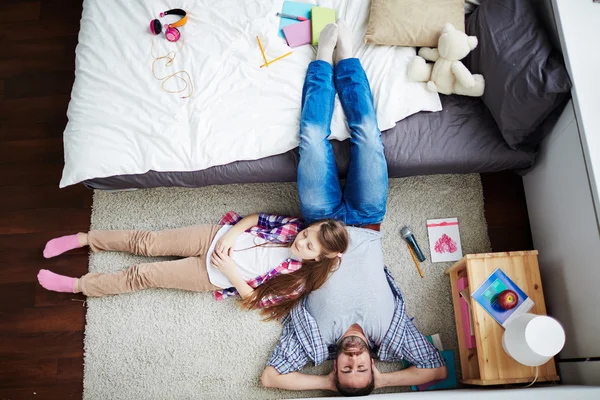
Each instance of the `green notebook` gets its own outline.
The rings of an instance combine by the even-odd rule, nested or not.
[[[318,45],[320,34],[323,29],[327,25],[331,23],[335,23],[336,19],[336,14],[334,9],[316,6],[311,9],[312,35],[312,45],[314,46]]]

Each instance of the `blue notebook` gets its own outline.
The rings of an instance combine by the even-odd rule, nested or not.
[[[534,305],[534,303],[499,267],[472,293],[471,298],[481,305],[495,320],[505,328],[512,320],[518,316],[528,312]],[[518,297],[518,302],[515,308],[508,310],[501,309],[498,305],[497,298],[499,293],[508,289],[514,291]]]
[[[457,380],[454,356],[454,351],[450,350],[443,350],[441,339],[439,334],[433,334],[435,335],[426,336],[426,338],[440,353],[445,362],[447,368],[448,374],[447,378],[443,380],[438,380],[419,385],[414,385],[411,387],[413,391],[419,391],[443,389],[457,388]],[[407,368],[412,365],[406,360],[402,360],[403,368]]]
[[[413,391],[437,390],[442,389],[450,389],[457,388],[458,384],[454,356],[454,351],[450,350],[442,350],[438,349],[445,362],[448,373],[447,379],[433,381],[423,384],[410,386]],[[404,368],[410,367],[411,365],[408,361],[404,360],[402,362]],[[430,337],[426,338],[431,341]]]
[[[311,9],[317,5],[313,3],[302,3],[290,1],[284,1],[281,13],[304,17],[310,20],[311,16]],[[300,22],[295,19],[291,19],[280,17],[279,36],[285,38],[283,31],[283,27]]]
[[[439,390],[440,389],[452,389],[457,388],[457,380],[455,364],[454,357],[454,352],[451,350],[445,350],[440,352],[445,361],[448,373],[447,379],[435,381],[420,385],[411,387],[413,391]]]

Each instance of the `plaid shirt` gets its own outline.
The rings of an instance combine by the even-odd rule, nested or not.
[[[291,217],[287,217],[260,213],[257,226],[250,228],[247,232],[254,234],[259,237],[274,243],[287,243],[292,242],[305,225],[302,219]],[[280,274],[290,273],[299,269],[302,265],[300,261],[288,258],[279,265],[263,275],[247,281],[248,285],[255,289],[267,280],[272,278]],[[293,298],[298,297],[301,293],[302,286],[300,289],[285,295],[272,295],[264,297],[259,304],[261,308],[269,307],[287,298]],[[234,225],[243,218],[232,210],[222,217],[219,223],[221,225]],[[214,291],[215,300],[221,300],[228,297],[238,295],[237,290],[233,287]]]
[[[310,361],[317,365],[336,357],[336,345],[326,346],[320,334],[316,321],[308,312],[305,306],[306,299],[303,300],[282,320],[283,331],[278,344],[267,364],[276,368],[279,373],[284,374],[301,370]],[[442,367],[445,363],[439,352],[417,329],[406,313],[403,297],[388,269],[384,267],[387,279],[395,298],[395,310],[391,324],[379,348],[372,349],[381,361],[397,362],[405,360],[418,368],[433,368]]]

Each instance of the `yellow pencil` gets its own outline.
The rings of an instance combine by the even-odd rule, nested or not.
[[[263,65],[261,65],[261,68],[265,66],[267,66],[283,58],[292,54],[292,52],[289,52],[277,58],[270,61]]]
[[[268,66],[268,61],[267,61],[263,46],[258,36],[256,36],[257,41],[263,58],[266,66],[267,64]]]
[[[418,271],[421,278],[424,278],[424,276],[419,263],[410,245],[407,245]]]

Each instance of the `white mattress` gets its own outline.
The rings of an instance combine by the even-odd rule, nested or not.
[[[263,62],[255,37],[260,36],[269,60],[290,51],[283,39],[278,36],[278,17],[274,14],[281,9],[283,0],[176,0],[170,3],[159,0],[85,0],[76,55],[76,77],[68,110],[69,121],[64,133],[65,165],[60,186],[65,187],[87,179],[154,171],[194,171],[239,160],[252,160],[285,152],[299,145],[298,129],[302,87],[307,66],[316,54],[312,46],[297,47],[292,55],[265,68],[258,68]],[[406,81],[406,65],[415,53],[413,48],[365,45],[363,39],[369,13],[370,0],[321,0],[319,5],[333,8],[354,30],[355,55],[361,59],[371,84],[381,131],[393,127],[396,121],[421,110],[436,111],[442,109],[438,95],[427,91],[423,84]],[[196,92],[189,100],[164,92],[151,71],[151,47],[154,39],[156,55],[177,49],[177,45],[149,34],[149,22],[165,9],[166,5],[188,11],[188,24],[181,28],[183,44],[170,71],[187,70],[192,77]],[[337,99],[330,139],[342,140],[350,137],[342,110]],[[174,21],[174,17],[166,17],[162,23]]]

